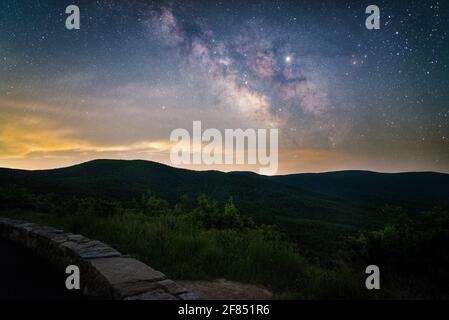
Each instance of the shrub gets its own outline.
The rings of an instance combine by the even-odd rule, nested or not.
[[[146,215],[151,216],[157,216],[167,214],[170,212],[170,207],[169,203],[165,200],[158,197],[153,193],[152,192],[148,192],[148,193],[142,196],[141,201],[139,205],[139,210]]]

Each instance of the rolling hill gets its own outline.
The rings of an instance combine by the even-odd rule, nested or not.
[[[172,202],[176,202],[182,194],[188,194],[192,199],[202,193],[208,194],[223,204],[231,195],[241,211],[264,223],[276,224],[308,251],[324,254],[331,252],[333,242],[338,236],[364,229],[377,228],[382,222],[380,208],[386,204],[394,204],[403,206],[415,213],[437,206],[449,207],[449,174],[426,172],[390,174],[361,171],[347,171],[311,174],[299,174],[267,177],[248,172],[195,171],[175,168],[158,163],[140,160],[127,161],[123,160],[95,160],[66,168],[30,171],[0,168],[0,186],[5,187],[13,185],[24,187],[35,193],[52,193],[62,196],[90,196],[112,198],[129,203],[149,190]]]

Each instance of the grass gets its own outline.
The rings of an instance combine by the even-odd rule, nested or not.
[[[441,208],[435,208],[417,217],[410,215],[400,207],[386,206],[381,213],[388,222],[382,229],[358,233],[342,224],[332,223],[320,223],[306,219],[278,219],[278,224],[290,234],[288,238],[274,226],[258,224],[246,215],[240,214],[231,198],[223,208],[214,200],[204,195],[192,206],[184,197],[174,206],[150,193],[144,196],[131,207],[125,207],[120,202],[94,198],[74,198],[63,201],[57,197],[28,194],[24,189],[2,194],[0,216],[4,216],[49,225],[105,242],[125,254],[129,254],[166,274],[170,278],[184,280],[207,280],[220,278],[265,286],[273,292],[278,299],[396,299],[448,298],[449,294],[445,284],[448,280],[449,213]],[[377,263],[382,269],[382,290],[369,290],[365,288],[366,266]],[[309,261],[302,248],[308,249],[308,255],[318,249],[314,259]],[[329,250],[336,252],[332,259],[327,259],[326,254]],[[339,232],[343,234],[352,233],[352,236],[338,237]],[[304,241],[304,233],[312,242]]]
[[[165,215],[153,217],[149,217],[139,213],[128,212],[110,217],[101,217],[84,214],[62,216],[28,211],[7,211],[0,215],[30,221],[60,228],[73,233],[79,233],[91,238],[100,240],[125,253],[129,254],[176,279],[193,280],[203,280],[219,278],[263,285],[277,293],[293,292],[303,285],[310,265],[306,259],[298,253],[296,247],[283,239],[275,231],[258,228],[250,229],[240,232],[230,229],[205,229],[191,223],[186,216]]]

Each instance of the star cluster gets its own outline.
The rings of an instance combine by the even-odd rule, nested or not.
[[[443,1],[377,1],[380,11],[380,30],[368,30],[365,25],[367,3],[356,1],[143,1],[16,1],[6,0],[0,17],[0,166],[36,168],[66,165],[100,157],[123,158],[141,158],[168,163],[169,133],[176,128],[190,128],[193,120],[202,120],[206,126],[217,128],[280,128],[280,173],[348,169],[364,169],[389,171],[431,170],[449,172],[449,40],[449,4]],[[65,30],[65,7],[70,4],[78,4],[81,14],[81,30]]]

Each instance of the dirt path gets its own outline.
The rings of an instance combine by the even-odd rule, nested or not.
[[[196,294],[200,299],[209,300],[267,300],[272,298],[273,294],[265,288],[258,286],[225,280],[224,278],[212,281],[176,281],[190,291]]]

